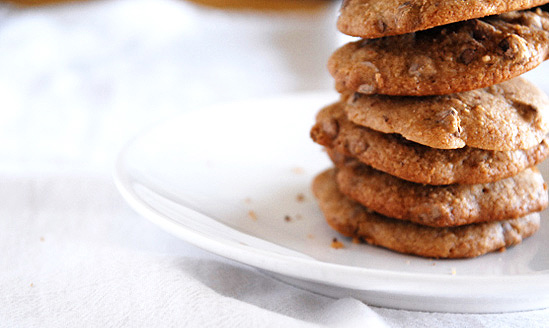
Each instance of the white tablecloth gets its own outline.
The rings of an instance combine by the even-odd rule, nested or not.
[[[549,310],[504,314],[470,315],[413,312],[372,307],[353,299],[331,299],[285,285],[253,269],[205,252],[164,232],[131,210],[115,189],[111,174],[117,151],[138,131],[188,110],[219,102],[298,91],[333,88],[333,82],[325,69],[326,59],[341,41],[335,30],[335,7],[314,14],[290,15],[267,15],[248,12],[222,12],[200,8],[178,0],[115,0],[27,9],[18,9],[5,4],[0,6],[0,214],[0,326],[29,327],[89,326],[276,327],[340,326],[345,327],[417,327],[434,326],[457,327],[545,327],[549,321]],[[542,68],[533,76],[537,84],[549,90]]]

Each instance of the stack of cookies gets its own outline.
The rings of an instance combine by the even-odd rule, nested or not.
[[[549,55],[549,6],[536,7],[549,1],[523,0],[428,1],[422,0],[348,0],[343,2],[338,23],[340,32],[362,39],[347,44],[335,51],[327,64],[341,96],[340,101],[321,109],[310,133],[313,140],[324,147],[335,166],[317,176],[313,183],[313,191],[330,226],[342,234],[399,252],[437,258],[458,258],[473,257],[515,245],[538,230],[540,223],[539,212],[548,206],[547,186],[535,166],[549,156],[549,98],[533,85],[518,76],[542,63]]]

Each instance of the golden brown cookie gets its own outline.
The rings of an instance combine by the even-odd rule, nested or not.
[[[343,0],[337,24],[338,29],[343,33],[353,36],[359,36],[365,38],[377,38],[392,35],[404,34],[427,29],[433,27],[470,19],[499,14],[506,12],[531,8],[549,2],[545,0],[472,0],[465,1],[447,0],[430,1],[420,0]]]
[[[506,247],[518,244],[525,238],[535,233],[539,227],[540,217],[538,213],[530,214],[522,218],[502,221],[473,224],[459,227],[445,228],[435,228],[404,221],[392,219],[373,212],[356,202],[350,200],[339,192],[335,179],[335,170],[331,169],[322,173],[315,178],[312,188],[327,221],[331,227],[345,236],[360,238],[368,243],[384,247],[398,252],[436,258],[463,258],[474,257]]]
[[[435,227],[449,227],[481,222],[497,221],[522,217],[533,212],[539,212],[546,208],[548,203],[547,186],[544,182],[543,177],[535,167],[527,169],[512,177],[485,184],[465,185],[456,184],[439,186],[425,185],[406,181],[387,174],[355,161],[339,168],[336,177],[338,188],[345,196],[358,202],[371,210],[389,217],[404,220]]]
[[[350,90],[368,94],[404,95],[417,96],[449,94],[482,88],[508,80],[534,68],[547,59],[549,52],[549,13],[539,9],[535,11],[524,11],[507,13],[497,16],[467,21],[415,33],[370,40],[362,40],[349,43],[336,50],[329,60],[328,67],[336,82],[337,91]]]
[[[549,141],[546,137],[539,145],[526,150],[504,151],[493,151],[467,147],[451,150],[442,150],[432,148],[408,141],[396,134],[384,134],[365,127],[359,126],[349,121],[344,112],[342,103],[335,103],[324,108],[317,114],[316,123],[311,130],[311,136],[314,141],[328,148],[328,152],[336,164],[341,161],[334,157],[343,155],[353,157],[379,170],[409,181],[420,183],[436,185],[457,183],[466,184],[486,183],[512,176],[525,169],[541,162],[549,155]]]
[[[532,84],[521,78],[515,79],[482,89],[444,96],[418,97],[396,97],[377,95],[364,95],[356,93],[349,97],[345,108],[348,118],[356,124],[385,133],[398,133],[406,139],[434,148],[445,149],[455,149],[467,146],[475,148],[503,151],[526,149],[536,146],[542,141],[549,130],[549,97]]]

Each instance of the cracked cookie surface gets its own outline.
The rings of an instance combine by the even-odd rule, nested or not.
[[[338,29],[344,34],[368,38],[377,38],[392,35],[404,34],[461,21],[518,10],[526,9],[541,5],[549,2],[545,0],[470,0],[466,1],[446,0],[433,1],[421,0],[343,0],[337,24]]]
[[[336,178],[339,189],[345,196],[358,202],[371,210],[389,217],[404,220],[435,227],[449,227],[481,222],[497,221],[522,217],[534,212],[539,212],[546,208],[548,203],[547,187],[540,172],[535,168],[529,168],[512,177],[485,184],[464,185],[460,184],[437,186],[418,184],[402,180],[355,161],[338,168]]]
[[[522,74],[536,67],[548,58],[549,50],[549,13],[538,9],[534,10],[514,12],[447,25],[420,32],[369,40],[362,40],[346,44],[334,52],[328,62],[328,68],[336,83],[336,89],[341,92],[347,90],[357,91],[364,94],[375,94],[420,96],[449,94],[477,89],[500,83]]]
[[[443,228],[435,228],[404,221],[389,218],[376,213],[359,204],[345,197],[338,189],[335,178],[336,171],[332,169],[319,174],[313,181],[312,190],[328,223],[333,229],[346,236],[359,238],[370,244],[381,246],[398,252],[436,258],[466,258],[475,257],[490,252],[521,243],[523,239],[533,234],[539,229],[540,217],[538,213],[530,214],[522,218],[502,221],[473,224],[459,227]]]
[[[437,185],[458,183],[465,184],[474,184],[491,182],[512,176],[525,169],[541,162],[549,155],[549,141],[547,137],[538,145],[527,150],[503,151],[492,151],[468,147],[452,150],[444,150],[436,149],[408,141],[396,134],[387,134],[354,124],[348,120],[343,109],[344,105],[340,102],[324,107],[317,115],[315,124],[312,128],[310,133],[313,140],[320,145],[327,147],[328,153],[336,165],[344,162],[346,156],[354,158],[377,169],[406,180],[418,183]]]
[[[466,92],[442,96],[420,97],[395,97],[379,95],[365,95],[358,93],[346,96],[347,100],[345,108],[348,117],[353,123],[385,133],[398,133],[406,139],[434,148],[443,149],[455,149],[467,146],[482,149],[504,151],[530,148],[539,145],[549,130],[549,98],[535,86],[522,78],[515,79],[485,88]]]

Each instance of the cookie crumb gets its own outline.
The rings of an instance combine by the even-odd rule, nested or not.
[[[34,287],[34,285],[31,281],[30,286],[30,287]]]
[[[41,236],[40,238],[40,242],[44,242],[45,240],[45,238]]]
[[[305,199],[305,195],[301,193],[297,194],[296,198],[297,202],[303,202]]]
[[[289,222],[292,220],[290,216],[288,215],[287,214],[284,218],[284,221]]]
[[[293,173],[296,174],[303,174],[305,172],[303,168],[299,167],[294,167],[292,170]]]
[[[316,237],[312,234],[308,234],[307,237],[309,239],[313,239]]]
[[[456,275],[457,271],[456,272],[456,268],[451,268],[451,275]]]
[[[253,220],[257,220],[257,214],[252,210],[251,209],[248,213],[248,216]]]
[[[411,261],[410,260],[406,260],[406,264],[409,265],[411,264]]]
[[[338,239],[334,237],[332,240],[331,247],[335,249],[340,249],[345,247],[344,244],[337,240]]]

